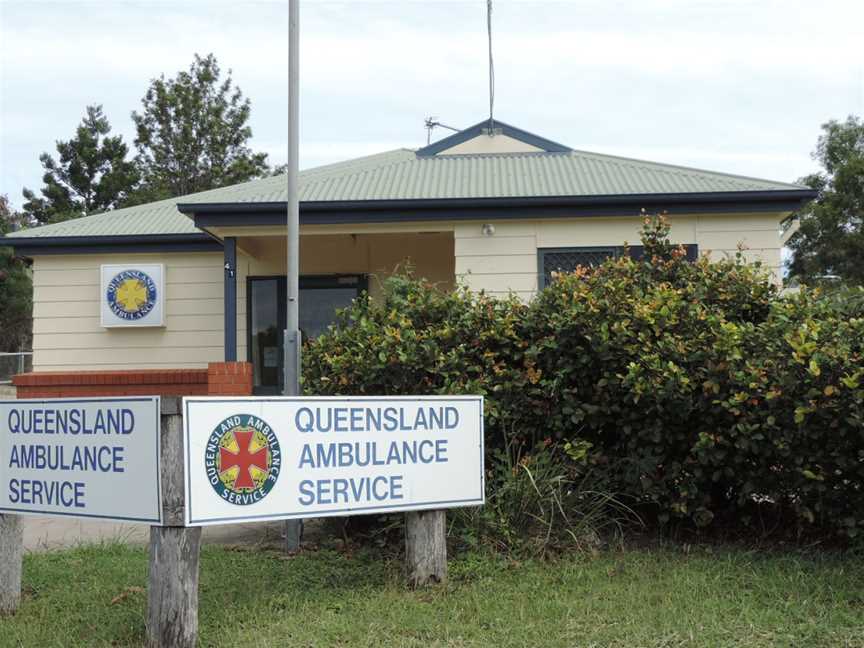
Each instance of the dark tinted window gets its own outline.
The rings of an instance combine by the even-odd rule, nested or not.
[[[249,312],[248,356],[253,365],[254,388],[257,394],[278,394],[282,385],[283,373],[283,337],[286,324],[286,281],[284,277],[254,277],[249,279],[247,305]],[[299,323],[304,339],[318,337],[335,320],[336,310],[346,307],[366,288],[366,277],[357,275],[340,276],[305,276],[300,278],[300,310]]]
[[[279,387],[282,362],[281,338],[284,325],[280,322],[279,309],[280,294],[278,289],[281,282],[275,278],[270,279],[255,279],[250,282],[251,302],[250,358],[253,364],[254,387]]]
[[[631,246],[627,248],[620,246],[605,246],[603,247],[586,247],[552,248],[538,249],[538,285],[540,290],[551,283],[552,273],[561,273],[572,272],[579,266],[589,267],[598,265],[610,257],[618,257],[628,251],[630,256],[635,259],[641,259],[643,252],[643,246]],[[698,246],[694,244],[685,245],[688,260],[695,261],[698,256]]]

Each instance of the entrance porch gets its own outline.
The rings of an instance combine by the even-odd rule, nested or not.
[[[374,300],[381,293],[382,280],[400,269],[411,268],[415,274],[447,288],[455,284],[454,236],[452,231],[415,231],[393,232],[391,228],[388,232],[370,230],[333,233],[300,232],[300,326],[304,339],[320,335],[335,319],[336,311],[349,305],[354,298],[366,291]],[[281,394],[284,355],[282,334],[286,326],[286,269],[287,249],[284,227],[244,231],[219,231],[224,245],[225,279],[225,361],[247,360],[253,364],[253,387],[256,394]]]

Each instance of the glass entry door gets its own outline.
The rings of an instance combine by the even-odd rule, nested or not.
[[[286,302],[286,277],[249,277],[247,288],[247,329],[248,359],[253,365],[253,378],[254,392],[261,395],[282,393],[284,352],[283,337],[287,319]],[[367,278],[362,275],[330,275],[326,276],[304,276],[300,278],[300,309],[299,322],[303,339],[313,338],[321,334],[334,321],[336,310],[347,307],[367,286]]]

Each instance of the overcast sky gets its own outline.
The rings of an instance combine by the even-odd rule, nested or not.
[[[497,119],[576,148],[791,182],[816,168],[810,156],[823,121],[864,113],[864,1],[670,0],[527,2],[495,0],[493,16]],[[253,149],[267,151],[273,164],[285,162],[287,98],[287,1],[55,2],[0,0],[0,190],[20,206],[22,186],[41,187],[39,153],[54,150],[54,140],[71,138],[87,104],[102,103],[115,130],[132,145],[131,111],[136,110],[151,78],[187,68],[195,53],[214,53],[252,102]],[[466,127],[488,116],[485,0],[405,2],[328,2],[308,0],[301,3],[301,167],[308,167],[390,149],[425,145],[424,118],[430,114],[455,127]]]

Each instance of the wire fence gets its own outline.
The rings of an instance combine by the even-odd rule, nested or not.
[[[24,373],[31,372],[33,367],[33,352],[24,352],[14,353],[0,352],[0,385],[11,384],[13,375]]]

